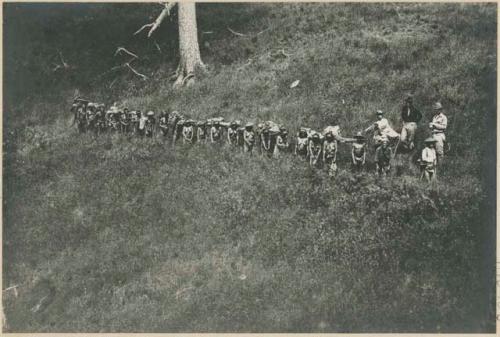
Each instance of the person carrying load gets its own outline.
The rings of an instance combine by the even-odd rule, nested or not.
[[[238,142],[238,128],[241,124],[242,123],[238,120],[234,121],[232,121],[227,129],[227,140],[228,144],[232,146],[236,146]]]
[[[337,171],[336,156],[338,148],[338,142],[342,142],[342,143],[355,141],[353,140],[355,139],[345,138],[340,135],[340,125],[335,125],[333,126],[328,126],[323,130],[322,134],[324,138],[322,150],[322,158],[323,162],[326,166],[328,171],[328,175],[332,177],[336,174]]]
[[[262,154],[267,154],[268,157],[272,157],[276,143],[276,138],[280,131],[279,125],[272,121],[265,121],[263,129],[260,135],[261,151]]]
[[[128,108],[124,108],[122,112],[121,110],[120,117],[120,129],[121,133],[126,133],[130,131],[130,127],[129,112]]]
[[[311,130],[309,137],[308,145],[309,163],[311,167],[317,167],[321,165],[321,160],[322,146],[323,138],[321,134],[315,131]]]
[[[206,143],[206,122],[202,121],[198,121],[196,124],[197,127],[196,132],[196,139],[198,143],[202,143],[202,144]]]
[[[159,128],[160,129],[163,136],[163,138],[167,138],[168,134],[168,113],[164,110],[163,110],[160,115],[159,122],[158,124]]]
[[[280,153],[287,151],[289,147],[289,143],[287,138],[288,134],[287,130],[284,126],[280,126],[280,130],[279,134],[276,135],[276,144],[273,153],[273,157],[277,158],[280,157]]]
[[[152,139],[155,133],[156,120],[154,116],[154,111],[148,111],[147,115],[146,113],[145,130],[145,136]]]
[[[365,164],[366,158],[366,140],[364,136],[363,136],[361,132],[358,132],[356,136],[354,137],[355,141],[352,144],[352,152],[351,150],[352,163],[354,167],[355,170],[359,172],[362,171]]]
[[[244,152],[249,152],[251,155],[255,144],[255,137],[254,124],[252,123],[248,123],[245,125],[245,129],[243,134],[244,148]]]
[[[183,144],[193,144],[194,142],[194,120],[190,119],[184,123],[184,126],[182,132],[183,140]]]
[[[214,118],[209,119],[209,123],[210,121],[212,126],[211,125],[209,136],[210,141],[212,144],[217,143],[221,140],[222,136],[222,132],[223,132],[221,123],[225,120],[221,117],[216,117]]]
[[[303,160],[307,160],[308,156],[308,143],[309,139],[308,134],[310,131],[310,129],[302,127],[301,126],[297,134],[296,139],[295,145],[294,154],[298,156]]]

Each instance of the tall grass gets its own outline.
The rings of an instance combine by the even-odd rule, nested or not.
[[[268,4],[231,6],[235,14],[262,13],[237,29],[258,32],[269,29],[256,37],[236,37],[221,28],[218,18],[206,23],[215,33],[203,58],[210,60],[210,71],[193,86],[174,92],[163,79],[145,85],[126,78],[115,99],[133,108],[160,110],[167,106],[199,119],[215,116],[257,121],[271,119],[295,131],[300,125],[319,129],[338,119],[346,136],[369,125],[377,108],[385,111],[396,126],[403,93],[411,91],[425,116],[417,138],[420,142],[428,133],[425,127],[431,116],[431,104],[438,99],[444,103],[450,121],[449,138],[453,146],[433,188],[419,181],[416,172],[402,159],[393,178],[379,179],[371,172],[352,174],[348,165],[349,147],[341,145],[338,175],[333,179],[290,155],[276,160],[249,156],[224,146],[173,147],[159,139],[145,140],[117,135],[79,135],[69,125],[66,102],[50,104],[40,100],[34,109],[18,107],[19,117],[7,114],[4,144],[4,285],[20,284],[19,297],[3,296],[10,331],[66,332],[71,331],[106,332],[280,332],[486,332],[494,330],[494,172],[496,81],[496,9],[489,5],[454,5]],[[84,93],[90,97],[103,98],[110,94],[103,87]],[[289,57],[276,57],[274,52],[283,48]],[[294,90],[288,87],[297,78],[302,82]],[[38,312],[30,310],[47,298]],[[224,12],[224,5],[213,9]]]

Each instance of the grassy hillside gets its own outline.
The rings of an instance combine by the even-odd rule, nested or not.
[[[145,60],[140,69],[155,75],[148,83],[122,72],[91,85],[67,79],[64,91],[56,84],[30,98],[18,90],[15,94],[25,100],[8,100],[4,117],[4,168],[3,287],[19,284],[19,296],[3,293],[8,331],[71,332],[231,332],[494,332],[495,303],[495,248],[496,38],[496,9],[494,5],[243,4],[221,5],[198,5],[199,23],[200,37],[202,56],[210,69],[194,86],[173,92],[165,77],[175,66],[175,56]],[[427,124],[431,116],[431,104],[438,99],[445,105],[450,124],[448,136],[453,148],[442,168],[439,184],[432,189],[418,181],[416,170],[400,163],[393,179],[380,180],[371,172],[353,176],[348,167],[348,146],[340,147],[338,176],[331,180],[324,171],[312,170],[291,155],[278,160],[247,156],[224,147],[175,147],[160,140],[143,140],[111,134],[95,139],[70,128],[68,104],[76,87],[92,99],[123,102],[133,109],[176,109],[197,119],[219,115],[253,121],[272,119],[294,131],[301,125],[319,129],[338,118],[346,136],[368,126],[376,109],[386,110],[389,119],[397,126],[403,94],[411,90]],[[81,65],[82,78],[99,73],[113,63],[111,47],[111,55],[93,68]],[[226,27],[248,35],[241,38],[230,33]],[[417,139],[422,140],[429,132],[422,126]],[[294,90],[288,87],[296,78],[302,82]],[[137,15],[130,22],[143,23]],[[278,55],[282,48],[288,56]]]

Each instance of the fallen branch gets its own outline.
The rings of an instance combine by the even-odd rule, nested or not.
[[[39,301],[37,305],[35,305],[32,309],[31,307],[31,311],[34,313],[37,313],[42,307],[45,303],[45,302],[48,297],[48,295],[45,296]]]
[[[142,26],[139,30],[138,30],[133,34],[135,35],[139,34],[142,31],[147,28],[151,28],[150,29],[148,33],[148,39],[152,35],[155,30],[160,26],[165,17],[170,15],[170,11],[176,4],[175,2],[171,2],[169,3],[164,3],[164,8],[160,14],[157,18],[153,23],[146,24]]]
[[[67,63],[64,59],[62,54],[61,51],[58,51],[59,57],[61,61],[61,64],[52,63],[56,66],[51,70],[54,72],[60,69],[68,70],[72,68],[72,66]]]
[[[70,66],[65,62],[63,57],[61,51],[59,51],[59,55],[63,66],[65,67],[63,68],[69,68]]]
[[[135,54],[126,49],[127,48],[122,47],[118,47],[114,55],[115,56],[119,54],[120,52],[124,52],[133,57],[139,59],[139,57]]]
[[[270,29],[269,28],[269,27],[257,33],[255,36],[259,36],[260,35]]]
[[[279,49],[277,53],[279,53],[285,56],[285,57],[289,57],[293,54],[289,54],[284,51],[284,49],[281,49],[280,51]]]
[[[52,64],[56,66],[51,70],[54,72],[55,72],[59,69],[63,67],[62,66],[54,63]]]
[[[161,53],[162,53],[161,49],[159,45],[155,39],[154,43],[156,47],[160,54]]]
[[[253,59],[251,58],[249,58],[246,63],[236,69],[239,71],[251,64],[253,61]]]
[[[12,290],[14,291],[14,295],[17,299],[18,294],[17,287],[18,289],[19,285],[13,285],[15,286],[11,286],[3,290],[3,292],[10,291],[8,290]]]
[[[190,286],[188,287],[186,287],[182,289],[177,290],[175,296],[176,294],[176,299],[179,299],[180,295],[189,290],[194,289],[194,287]]]
[[[120,65],[112,67],[112,68],[105,72],[97,76],[96,79],[98,79],[104,76],[105,75],[117,70],[124,68],[126,68],[133,72],[136,75],[140,77],[144,80],[147,80],[148,78],[147,76],[141,73],[134,69],[131,65],[132,61],[133,62],[140,58],[139,57],[133,53],[129,52],[125,48],[119,47],[117,51],[121,49],[133,57],[130,60]],[[114,80],[110,85],[109,88],[114,84]],[[115,57],[116,55],[118,53],[115,53]]]
[[[233,30],[229,27],[226,28],[233,34],[237,36],[246,37],[255,37],[260,35],[270,29],[269,28],[269,27],[255,34],[245,34],[237,32]],[[213,33],[211,32],[206,32],[209,33]]]
[[[280,58],[284,57],[287,58],[294,54],[289,54],[284,51],[284,49],[280,49],[275,52],[269,52],[269,56],[273,58]]]
[[[115,83],[116,83],[117,79],[116,77],[111,83],[109,86],[109,88],[110,90]]]
[[[239,33],[233,30],[229,27],[226,28],[233,34],[239,36],[246,36],[246,34]]]
[[[140,77],[144,80],[147,80],[148,78],[147,76],[141,73],[137,72],[128,62],[124,64],[124,66],[131,70],[133,73]]]

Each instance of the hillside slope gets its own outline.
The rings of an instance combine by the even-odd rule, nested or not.
[[[164,76],[174,67],[175,59],[144,61],[141,69],[155,75],[148,83],[124,73],[102,80],[91,86],[69,86],[20,102],[10,100],[4,115],[4,172],[3,287],[19,284],[19,296],[3,294],[8,331],[23,332],[229,332],[494,332],[496,80],[496,9],[495,5],[293,4],[202,5],[198,7],[200,31],[213,33],[201,35],[202,56],[210,71],[192,87],[173,92]],[[278,160],[247,156],[224,147],[175,147],[158,139],[147,141],[118,135],[82,136],[69,126],[68,104],[76,87],[91,99],[122,102],[132,108],[177,110],[198,119],[217,115],[251,121],[271,119],[288,127],[293,133],[300,125],[319,129],[338,118],[345,135],[352,135],[371,123],[374,109],[383,109],[396,126],[402,97],[408,91],[414,92],[416,104],[425,113],[423,126],[431,117],[431,103],[440,99],[450,119],[449,138],[453,148],[442,168],[439,184],[432,189],[419,182],[416,171],[400,163],[393,179],[379,180],[370,172],[353,176],[348,167],[348,146],[340,147],[338,176],[331,180],[324,171],[312,170],[291,155]],[[428,133],[422,126],[417,139],[422,140]],[[248,35],[241,37],[230,33],[226,27]],[[292,90],[288,85],[298,78],[301,84]]]

